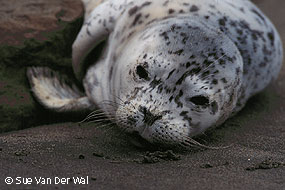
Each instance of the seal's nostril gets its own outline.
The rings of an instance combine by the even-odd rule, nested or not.
[[[146,107],[143,107],[143,114],[146,115],[148,114],[148,111]]]
[[[140,111],[142,112],[144,116],[144,120],[147,120],[145,119],[149,118],[153,117],[153,114],[145,107],[141,107]]]
[[[143,106],[139,106],[139,111],[143,113],[145,116],[147,113],[147,108]]]
[[[160,115],[155,115],[149,111],[150,110],[143,106],[140,106],[139,111],[141,111],[143,113],[144,117],[143,122],[148,125],[150,126],[153,125],[154,122],[160,119],[162,119],[162,116]]]

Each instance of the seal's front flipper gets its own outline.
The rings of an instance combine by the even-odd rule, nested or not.
[[[41,105],[42,105],[48,109],[58,112],[69,112],[86,111],[94,109],[94,105],[75,85],[69,86],[61,79],[57,73],[45,67],[29,67],[27,70],[27,76],[29,80],[34,95]]]
[[[105,0],[82,0],[83,6],[84,4],[85,18],[88,18],[91,13],[94,9],[95,8],[99,5],[103,3]]]
[[[77,78],[81,80],[83,76],[82,70],[83,68],[82,62],[91,50],[96,47],[102,42],[106,40],[111,32],[112,32],[115,25],[117,19],[124,10],[124,8],[130,0],[117,0],[113,1],[93,0],[83,0],[84,5],[85,9],[85,14],[84,23],[76,39],[73,44],[72,49],[72,63],[74,72]]]

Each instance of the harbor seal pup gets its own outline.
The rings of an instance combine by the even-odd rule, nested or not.
[[[264,89],[272,80],[276,79],[281,68],[283,56],[282,44],[278,33],[273,25],[265,15],[252,3],[246,0],[216,0],[106,0],[101,1],[85,0],[85,21],[73,45],[72,64],[76,77],[83,82],[85,93],[80,92],[75,86],[71,87],[62,82],[59,75],[47,68],[29,68],[27,74],[34,94],[38,101],[47,108],[60,112],[100,109],[108,118],[128,133],[133,133],[151,143],[186,146],[199,145],[191,137],[201,133],[210,127],[219,125],[240,110],[250,97]],[[99,59],[84,72],[84,59],[93,48],[105,40],[105,46]],[[96,111],[91,117],[99,116]]]

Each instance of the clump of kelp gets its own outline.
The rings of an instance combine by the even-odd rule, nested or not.
[[[13,46],[1,45],[0,48],[0,132],[15,130],[21,129],[41,124],[48,123],[52,120],[52,121],[64,119],[61,114],[60,118],[56,118],[56,114],[50,113],[46,110],[40,108],[40,107],[33,99],[30,92],[30,88],[26,76],[26,68],[30,66],[47,66],[52,69],[62,72],[68,75],[68,78],[74,79],[74,77],[71,65],[71,60],[72,44],[76,37],[81,27],[83,19],[79,18],[74,21],[69,23],[60,23],[61,29],[55,32],[52,32],[46,35],[48,39],[42,42],[32,39],[27,40],[20,46]]]

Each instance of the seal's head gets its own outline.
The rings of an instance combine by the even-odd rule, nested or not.
[[[237,101],[237,94],[241,84],[243,67],[241,55],[233,42],[220,31],[207,26],[201,22],[187,19],[183,18],[168,19],[160,21],[159,23],[151,24],[146,28],[132,37],[126,47],[121,53],[117,61],[125,64],[117,64],[116,70],[119,70],[120,79],[116,76],[114,82],[117,88],[116,94],[121,100],[115,115],[118,124],[122,126],[127,132],[133,133],[137,133],[144,139],[152,143],[175,144],[186,144],[191,137],[203,131],[209,127],[219,124],[225,120],[231,113]]]

